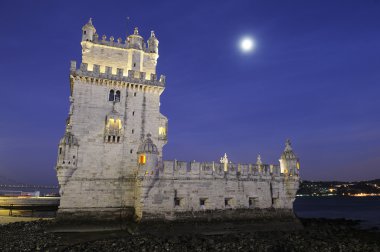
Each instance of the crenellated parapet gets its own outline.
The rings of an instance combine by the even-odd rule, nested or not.
[[[158,173],[160,178],[193,179],[214,179],[218,178],[237,179],[251,179],[267,177],[284,177],[285,175],[280,172],[280,165],[256,164],[241,164],[229,163],[225,172],[224,165],[217,162],[186,162],[174,160],[175,161],[164,161],[158,165]]]
[[[111,36],[107,39],[107,35],[103,35],[100,39],[98,34],[94,34],[94,38],[91,42],[98,45],[102,45],[105,46],[118,48],[123,49],[132,49],[141,50],[147,53],[156,53],[154,52],[149,50],[149,47],[148,47],[146,42],[142,40],[141,41],[140,43],[136,45],[136,44],[129,41],[128,39],[124,40],[120,37],[116,39],[112,36]]]
[[[76,61],[71,61],[70,74],[74,77],[79,76],[96,78],[109,80],[122,82],[135,83],[153,86],[164,87],[165,85],[166,79],[164,75],[160,75],[158,79],[156,74],[150,74],[149,79],[147,75],[146,77],[146,72],[142,72],[134,70],[129,70],[125,73],[124,69],[116,68],[116,74],[114,74],[113,68],[107,66],[104,68],[104,72],[100,71],[100,66],[95,64],[94,63],[93,68],[94,69],[90,70],[87,63],[81,63],[79,68],[77,68]]]
[[[144,38],[140,35],[137,27],[134,28],[134,32],[130,35],[124,40],[120,37],[115,40],[115,36],[111,36],[107,39],[107,35],[102,35],[101,37],[97,34],[91,18],[83,27],[82,30],[82,41],[86,42],[90,42],[99,45],[110,47],[125,49],[132,49],[141,50],[148,53],[158,54],[158,40],[155,35],[154,31],[151,31],[150,38],[145,42]]]

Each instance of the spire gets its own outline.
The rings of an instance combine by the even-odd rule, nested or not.
[[[138,28],[139,27],[135,27],[134,30],[134,35],[139,35]]]
[[[220,158],[220,163],[223,164],[224,170],[226,173],[228,170],[228,162],[229,162],[226,152],[223,157]]]
[[[290,139],[287,139],[285,145],[285,151],[292,151],[291,143]]]
[[[155,33],[152,29],[151,34],[151,36],[149,37],[154,38],[156,37],[155,34]]]
[[[257,160],[256,164],[258,165],[262,165],[263,164],[261,159],[261,155],[259,154],[258,153]]]
[[[92,22],[92,18],[89,18],[89,21],[84,25],[82,29],[89,28],[91,28],[95,30],[95,29]]]

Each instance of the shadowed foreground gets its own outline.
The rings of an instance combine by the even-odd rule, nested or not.
[[[133,233],[126,231],[118,231],[83,233],[52,233],[47,231],[52,225],[53,221],[37,221],[21,223],[12,223],[0,227],[0,235],[1,239],[0,246],[0,251],[36,251],[40,250],[47,251],[182,251],[303,251],[380,251],[380,232],[376,230],[361,230],[358,226],[358,222],[341,219],[334,220],[318,219],[301,219],[305,229],[296,231],[258,232],[249,232],[249,230],[242,230],[238,232],[221,234],[187,234],[175,236]]]

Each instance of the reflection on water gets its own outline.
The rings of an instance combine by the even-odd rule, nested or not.
[[[359,220],[363,221],[362,225],[365,227],[376,226],[380,228],[380,197],[298,197],[294,203],[294,210],[297,216],[304,218],[342,218]]]

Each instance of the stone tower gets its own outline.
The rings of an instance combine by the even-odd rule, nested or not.
[[[260,154],[255,163],[233,163],[229,161],[226,154],[219,162],[203,162],[163,161],[163,147],[167,141],[167,118],[160,113],[160,97],[165,87],[165,76],[157,78],[156,71],[159,42],[153,30],[146,42],[136,27],[132,34],[123,39],[98,35],[91,19],[82,29],[82,61],[78,70],[76,62],[71,62],[70,73],[70,108],[64,136],[59,143],[56,169],[60,188],[61,199],[57,218],[103,221],[126,219],[140,222],[162,220],[208,220],[273,218],[271,219],[295,218],[292,208],[299,184],[299,161],[292,149],[290,141],[287,141],[279,165],[263,163]]]
[[[112,219],[122,211],[127,217],[133,214],[134,208],[135,181],[138,165],[138,148],[145,141],[148,134],[148,139],[155,142],[157,163],[162,159],[162,150],[167,141],[167,118],[160,113],[160,96],[165,87],[165,77],[161,75],[157,80],[156,69],[158,56],[158,41],[153,31],[146,44],[137,28],[125,39],[111,37],[107,40],[104,34],[100,39],[91,20],[82,27],[82,61],[78,70],[75,62],[71,62],[70,75],[70,110],[66,125],[66,133],[60,142],[56,169],[60,187],[61,199],[58,217],[81,217],[85,216]]]

